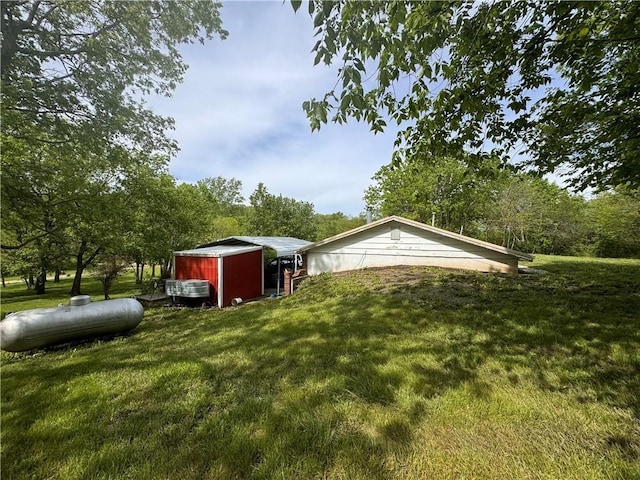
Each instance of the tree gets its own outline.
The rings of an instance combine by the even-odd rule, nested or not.
[[[640,191],[620,189],[617,191],[604,193],[594,198],[588,202],[586,219],[587,217],[590,238],[594,255],[610,257],[640,257]]]
[[[471,230],[475,236],[508,247],[530,252],[566,255],[583,253],[585,237],[584,224],[585,199],[578,195],[574,195],[544,179],[528,174],[508,172],[503,172],[488,184],[489,197],[484,209]]]
[[[463,150],[469,152],[466,162],[482,162],[487,156],[535,168],[542,173],[556,171],[561,166],[575,189],[604,188],[621,184],[640,187],[640,96],[636,93],[640,77],[640,3],[624,1],[600,2],[478,2],[470,1],[448,2],[359,2],[342,0],[335,2],[309,1],[309,7],[319,39],[314,48],[316,64],[339,62],[338,79],[334,88],[321,98],[303,103],[313,131],[329,120],[340,123],[350,118],[366,121],[375,133],[385,129],[385,117],[404,127],[396,141],[398,157],[425,158],[457,157]],[[291,1],[295,11],[300,7],[300,1]]]
[[[211,204],[215,211],[216,215],[223,216],[232,216],[237,214],[243,203],[244,199],[241,193],[242,186],[242,182],[234,178],[229,179],[219,176],[217,177],[208,177],[197,182],[196,186]]]
[[[206,178],[201,180],[196,183],[197,188],[207,203],[206,211],[208,216],[208,227],[209,240],[219,239],[233,235],[238,235],[242,230],[241,221],[245,215],[245,211],[244,198],[241,193],[242,187],[241,181],[234,178],[229,179],[220,176]]]
[[[138,174],[130,176],[124,183],[129,221],[124,251],[135,262],[137,283],[142,283],[143,279],[144,265],[151,263],[160,265],[162,278],[168,275],[174,251],[193,248],[198,244],[210,240],[212,228],[211,222],[214,217],[211,204],[200,188],[186,183],[177,186],[174,176],[164,173],[158,174],[154,169],[140,169]]]
[[[38,273],[39,255],[39,251],[34,247],[26,247],[20,250],[6,251],[7,250],[0,251],[1,268],[4,276],[13,275],[19,276],[24,282],[27,290],[35,289],[35,280]]]
[[[349,217],[340,211],[332,214],[315,214],[315,222],[317,226],[316,236],[312,239],[316,241],[322,240],[358,227],[365,224],[365,220],[363,216],[355,217]]]
[[[32,143],[7,137],[1,160],[3,174],[0,179],[3,213],[2,246],[4,250],[26,250],[34,253],[31,257],[32,268],[38,271],[36,286],[39,293],[43,293],[47,273],[63,267],[71,258],[76,266],[72,294],[80,293],[82,273],[102,251],[122,246],[130,223],[128,207],[132,202],[125,198],[124,182],[142,168],[162,169],[167,159],[132,154],[121,147],[101,150],[78,143]]]
[[[47,143],[83,140],[84,144],[114,143],[147,151],[172,150],[176,145],[164,135],[173,122],[155,114],[145,107],[143,99],[148,94],[170,95],[187,68],[177,48],[178,44],[205,40],[217,35],[223,38],[228,34],[221,27],[219,3],[194,1],[154,1],[126,2],[102,0],[65,2],[49,0],[23,0],[0,2],[2,39],[1,54],[2,110],[2,133],[10,137]]]
[[[489,200],[487,187],[488,179],[468,168],[464,161],[452,159],[442,159],[426,162],[419,157],[383,166],[373,177],[374,184],[365,191],[365,200],[380,216],[398,215],[426,223],[431,223],[434,219],[436,226],[453,231],[459,231],[463,228],[469,228],[471,222],[478,218]]]
[[[130,264],[127,260],[115,255],[105,255],[97,264],[94,273],[103,286],[103,294],[105,300],[109,300],[111,288],[115,279],[125,271],[130,268]]]
[[[512,248],[535,252],[559,254],[574,254],[582,251],[585,235],[583,222],[585,203],[584,199],[531,174],[516,173],[507,169],[503,170],[491,169],[478,170],[470,169],[463,160],[448,159],[426,162],[417,158],[403,161],[398,165],[390,164],[382,167],[373,178],[375,182],[365,193],[365,199],[381,216],[400,215],[426,223],[435,220],[436,226],[486,240]]]
[[[123,2],[102,0],[69,2],[45,0],[4,1],[0,4],[2,35],[0,74],[2,123],[0,129],[2,160],[3,250],[29,249],[31,266],[37,270],[36,286],[43,293],[47,270],[58,269],[58,259],[73,257],[77,269],[71,294],[79,294],[82,273],[101,253],[125,246],[128,235],[126,214],[129,210],[123,182],[142,167],[162,172],[176,144],[165,135],[173,120],[155,114],[145,107],[145,97],[151,94],[170,95],[186,69],[177,45],[227,35],[221,27],[218,2],[183,2],[161,1]]]
[[[314,209],[311,203],[298,201],[281,195],[277,196],[270,194],[264,184],[260,183],[250,197],[251,210],[248,215],[248,229],[250,235],[271,236],[288,236],[305,239],[315,239],[316,230]]]

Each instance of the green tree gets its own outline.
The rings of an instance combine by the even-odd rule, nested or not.
[[[104,190],[100,187],[108,183],[109,173],[103,168],[109,161],[102,161],[101,155],[69,148],[70,144],[31,144],[21,141],[4,142],[1,177],[3,214],[3,249],[14,250],[29,247],[32,268],[37,270],[36,291],[44,293],[47,272],[59,266],[59,257],[69,257],[78,234],[85,229],[84,214],[102,201]],[[93,174],[96,182],[88,182],[88,172]],[[82,258],[87,251],[82,247]]]
[[[316,234],[315,238],[309,238],[316,241],[318,241],[330,237],[361,226],[365,224],[365,219],[363,216],[355,217],[349,217],[341,212],[331,213],[333,214],[315,214],[315,222],[317,226]]]
[[[314,47],[315,63],[339,63],[337,86],[322,97],[303,103],[313,130],[330,120],[341,123],[353,118],[367,122],[375,132],[384,130],[387,118],[403,126],[395,144],[408,158],[454,157],[467,150],[469,162],[483,161],[488,153],[504,161],[533,165],[541,173],[554,171],[563,166],[574,188],[606,187],[622,184],[640,187],[640,96],[636,95],[640,69],[640,3],[627,1],[595,2],[546,1],[482,2],[467,1],[447,2],[362,2],[343,0],[333,2],[309,1],[309,9],[319,39]],[[300,7],[300,1],[291,1],[295,11]]]
[[[82,273],[105,250],[123,246],[130,223],[129,206],[133,203],[125,197],[124,182],[142,168],[161,169],[167,159],[132,154],[121,148],[96,149],[79,143],[31,143],[23,140],[7,139],[1,160],[3,174],[1,178],[3,215],[2,248],[6,250],[28,249],[32,252],[38,252],[37,269],[37,286],[40,293],[44,292],[47,271],[56,271],[72,260],[76,271],[71,294],[80,293]]]
[[[125,251],[136,265],[136,277],[138,283],[142,283],[145,265],[149,264],[160,265],[160,276],[168,276],[174,251],[193,248],[198,244],[210,240],[215,227],[211,223],[216,217],[208,197],[196,186],[184,183],[177,185],[174,177],[166,173],[158,174],[153,169],[143,169],[126,180],[124,188],[128,204],[129,217]]]
[[[162,172],[169,158],[156,153],[172,153],[176,144],[165,135],[173,120],[154,114],[145,105],[145,97],[152,94],[169,96],[186,70],[177,45],[226,35],[220,24],[219,3],[194,1],[177,2],[163,1],[120,2],[107,0],[64,2],[45,0],[0,2],[2,37],[0,70],[2,178],[3,230],[3,250],[29,249],[32,268],[36,268],[38,289],[43,292],[47,270],[59,270],[59,259],[73,257],[76,270],[72,293],[79,293],[82,273],[100,254],[125,246],[129,234],[126,212],[130,213],[135,193],[126,198],[123,182],[142,167]]]
[[[217,177],[210,177],[200,180],[196,184],[197,188],[199,189],[211,204],[216,214],[222,216],[232,216],[237,214],[244,201],[241,191],[242,187],[242,182],[234,178],[229,179],[219,176]]]
[[[457,232],[469,227],[472,222],[479,217],[488,200],[487,179],[470,169],[463,161],[454,159],[442,159],[426,162],[419,158],[413,158],[383,166],[373,177],[374,184],[365,191],[365,200],[380,216],[398,215],[429,224],[435,219],[435,226]]]
[[[573,254],[581,252],[584,248],[585,235],[584,224],[585,202],[582,197],[570,194],[565,190],[543,179],[530,174],[518,174],[508,169],[502,170],[493,169],[479,170],[470,169],[463,160],[448,159],[426,162],[419,159],[410,159],[397,164],[392,163],[381,168],[374,177],[375,183],[365,192],[365,198],[380,216],[400,215],[426,223],[435,220],[436,226],[486,240],[509,247],[534,252],[557,254]]]
[[[599,195],[588,202],[587,219],[593,253],[599,256],[610,257],[640,257],[640,191],[620,189],[620,190]]]
[[[491,196],[481,219],[477,221],[476,231],[487,240],[511,248],[515,248],[525,251],[552,254],[574,254],[579,252],[583,245],[584,237],[583,223],[584,209],[584,199],[576,195],[571,195],[565,190],[541,178],[528,174],[517,174],[505,172],[490,184]]]
[[[105,300],[109,300],[111,288],[117,277],[130,268],[130,264],[127,259],[114,254],[109,255],[104,255],[96,265],[95,271],[93,273],[103,285],[103,294]]]
[[[82,140],[85,144],[116,143],[147,151],[170,150],[176,146],[166,137],[165,130],[172,126],[172,120],[156,115],[145,106],[144,97],[150,94],[169,96],[181,80],[186,68],[177,47],[181,43],[203,42],[217,34],[223,38],[228,34],[221,27],[219,3],[199,1],[150,1],[128,2],[100,0],[82,1],[24,0],[0,2],[2,42],[1,48],[2,114],[2,133],[13,138],[28,138],[30,142],[61,142]]]
[[[250,197],[251,208],[248,214],[248,233],[252,235],[273,236],[289,236],[304,239],[313,239],[316,235],[315,213],[312,203],[297,201],[291,198],[270,194],[264,184],[260,183]]]
[[[95,184],[90,186],[88,195],[78,202],[76,199],[77,211],[69,217],[70,223],[64,230],[64,246],[75,262],[75,274],[70,295],[81,295],[81,284],[84,271],[95,262],[100,254],[119,250],[123,245],[122,241],[127,232],[126,200],[120,191],[114,191],[110,185],[105,191]]]
[[[129,218],[128,229],[125,236],[121,253],[127,257],[135,266],[136,283],[140,284],[143,280],[144,268],[148,263],[158,262],[162,269],[170,260],[171,251],[167,252],[170,248],[174,227],[175,215],[179,214],[175,206],[176,188],[175,179],[170,175],[164,173],[158,174],[154,169],[144,168],[124,180],[124,190],[128,201],[126,206]]]
[[[245,215],[246,206],[244,204],[244,198],[241,193],[242,185],[241,181],[234,178],[229,179],[220,176],[206,178],[197,182],[196,186],[208,204],[206,211],[208,218],[208,232],[209,236],[208,241],[222,238],[233,235],[237,235],[241,233],[243,229],[241,222]]]

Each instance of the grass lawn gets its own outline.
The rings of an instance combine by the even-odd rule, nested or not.
[[[640,479],[640,261],[539,256],[534,264],[549,274],[516,276],[453,272],[424,268],[377,269],[312,278],[294,296],[217,311],[150,309],[135,332],[125,337],[21,354],[1,353],[2,478],[71,479],[294,479]],[[34,306],[7,296],[12,311]],[[51,306],[65,300],[51,298]]]
[[[34,290],[27,290],[23,281],[16,277],[9,279],[6,288],[0,288],[0,314],[3,318],[8,312],[45,307],[54,307],[61,303],[68,303],[73,280],[73,274],[61,278],[60,283],[54,283],[52,278],[47,280],[45,294],[41,295],[36,294]],[[132,271],[117,278],[113,284],[110,293],[110,298],[125,298],[140,294],[141,286],[135,284],[135,275]],[[102,284],[97,277],[87,273],[82,280],[82,293],[91,295],[93,301],[103,300],[104,296]]]

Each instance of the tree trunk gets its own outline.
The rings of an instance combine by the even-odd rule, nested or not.
[[[104,301],[105,300],[109,300],[110,298],[109,294],[111,286],[112,280],[111,278],[106,278],[102,280],[103,286]]]
[[[143,275],[144,271],[145,263],[140,263],[139,277],[136,282],[136,283],[141,284],[143,283]]]
[[[4,272],[0,271],[0,274],[2,283],[2,287],[5,288],[6,286],[5,280],[5,276]]]
[[[72,296],[76,296],[81,294],[81,285],[82,275],[85,269],[95,258],[101,250],[101,248],[97,248],[90,256],[85,262],[84,259],[84,254],[86,253],[87,243],[85,240],[83,240],[78,251],[76,255],[76,269],[72,287],[70,294]]]
[[[154,262],[152,265],[152,278],[155,278],[156,265]]]
[[[56,268],[55,270],[54,283],[59,283],[60,281],[61,270],[60,268]]]
[[[166,263],[164,259],[160,261],[160,278],[166,278]]]
[[[72,286],[70,293],[71,296],[75,296],[80,295],[81,289],[81,283],[82,275],[85,268],[80,265],[82,265],[81,256],[80,259],[77,261],[75,274]]]
[[[172,264],[171,261],[162,260],[160,267],[160,278],[165,279],[170,278],[171,274],[171,268]]]
[[[42,269],[36,278],[35,286],[35,290],[36,294],[41,295],[45,293],[46,281],[46,269]]]
[[[143,274],[145,263],[141,261],[137,260],[136,261],[136,284],[141,284],[143,281]]]

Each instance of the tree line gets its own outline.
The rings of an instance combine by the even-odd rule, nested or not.
[[[365,191],[365,199],[378,216],[399,215],[511,248],[533,253],[611,257],[640,257],[640,190],[620,187],[588,198],[572,193],[540,176],[501,168],[489,169],[486,161],[481,168],[471,168],[464,159],[432,159],[428,161],[413,159],[398,164],[394,162],[382,167],[373,178],[374,184]]]
[[[380,215],[395,213],[529,252],[638,256],[639,118],[640,2],[621,2],[397,2],[311,1],[307,3],[318,41],[314,47],[315,63],[339,63],[337,85],[322,97],[302,103],[313,131],[328,121],[342,123],[351,118],[368,123],[374,132],[384,131],[388,120],[401,126],[391,164],[380,169],[365,197]],[[1,235],[2,274],[17,273],[39,292],[44,292],[48,275],[70,267],[75,271],[72,294],[80,293],[82,274],[89,266],[99,266],[105,289],[123,263],[135,263],[138,281],[142,281],[145,265],[156,265],[160,276],[168,274],[171,252],[231,234],[290,235],[315,241],[363,223],[363,218],[314,214],[313,205],[270,193],[260,184],[244,205],[239,180],[215,177],[192,184],[179,183],[166,169],[178,147],[168,134],[174,122],[147,109],[148,95],[170,96],[187,69],[179,45],[227,38],[220,16],[221,3],[197,1],[108,1],[7,0],[1,2],[0,124],[2,228]],[[586,200],[541,179],[542,174],[560,171],[577,191],[593,188],[601,193]],[[290,2],[297,11],[302,2]]]
[[[143,283],[145,267],[148,275],[160,278],[169,276],[173,252],[232,235],[289,236],[317,241],[365,224],[364,214],[352,218],[342,213],[318,214],[311,203],[271,193],[261,182],[246,201],[242,194],[242,182],[234,178],[209,177],[192,184],[178,182],[172,175],[151,167],[148,160],[129,159],[129,168],[118,176],[89,154],[69,163],[68,158],[41,149],[37,162],[31,168],[26,156],[14,165],[4,158],[3,186],[2,277],[20,275],[28,287],[44,294],[47,277],[53,275],[56,282],[61,272],[72,271],[74,276],[71,294],[80,294],[83,273],[89,268],[98,272],[105,286],[106,296],[111,280],[124,268],[134,265],[137,283]],[[375,217],[398,215],[515,249],[533,253],[619,257],[640,257],[640,192],[621,188],[589,198],[574,194],[539,176],[506,169],[470,169],[463,159],[445,159],[427,162],[416,160],[383,166],[374,176],[372,185],[365,191],[364,200],[372,209]]]
[[[68,158],[41,156],[36,169],[26,170],[27,164],[20,162],[19,168],[12,168],[8,160],[2,177],[8,188],[3,188],[2,277],[16,275],[23,278],[27,287],[44,294],[47,277],[52,275],[57,282],[61,272],[72,271],[74,279],[70,295],[80,294],[83,273],[89,268],[98,272],[105,286],[106,295],[111,281],[123,269],[134,265],[137,283],[143,283],[145,268],[154,278],[169,277],[173,252],[193,248],[197,245],[233,235],[292,236],[313,241],[339,233],[364,223],[363,217],[352,218],[339,212],[329,215],[317,214],[310,203],[270,193],[264,184],[259,184],[246,205],[241,192],[242,184],[239,180],[220,177],[205,178],[193,184],[177,182],[173,175],[150,168],[146,163],[137,164],[118,178],[104,178],[101,168],[90,170],[89,161],[68,162]]]

